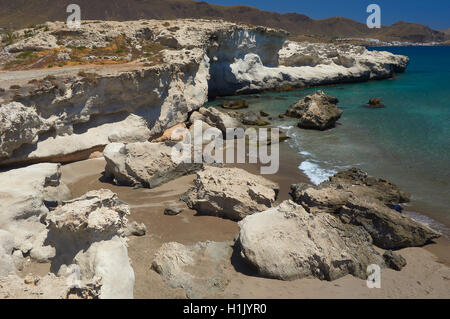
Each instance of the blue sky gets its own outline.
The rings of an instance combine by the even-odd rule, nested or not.
[[[398,21],[412,22],[427,25],[434,29],[441,29],[450,28],[450,0],[373,0],[369,1],[363,0],[310,0],[306,1],[302,0],[205,0],[206,2],[225,5],[235,5],[240,4],[253,6],[264,10],[282,12],[280,13],[295,12],[305,14],[315,19],[319,19],[337,16],[341,16],[353,19],[365,23],[368,15],[366,11],[367,6],[372,3],[380,5],[382,16],[382,25],[390,25]]]

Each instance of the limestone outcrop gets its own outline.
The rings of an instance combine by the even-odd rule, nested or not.
[[[145,142],[161,135],[164,130],[187,120],[189,114],[198,109],[212,96],[254,92],[282,88],[293,88],[323,84],[391,77],[394,72],[402,72],[406,67],[409,59],[384,52],[370,52],[361,47],[314,44],[285,43],[287,35],[286,31],[242,25],[222,21],[180,19],[172,21],[146,20],[120,22],[108,21],[84,21],[80,29],[71,30],[62,22],[47,22],[44,27],[17,39],[0,51],[0,67],[7,68],[8,72],[0,72],[0,113],[7,125],[0,126],[0,164],[48,162],[69,162],[88,158],[91,153],[102,150],[109,143]],[[27,124],[23,132],[15,131],[10,109],[19,110]],[[318,57],[306,67],[292,56],[305,50]],[[25,34],[23,29],[16,34]]]
[[[46,220],[48,227],[47,245],[54,247],[56,256],[52,259],[51,270],[61,276],[65,276],[69,268],[75,265],[79,267],[80,279],[87,281],[101,278],[102,285],[99,297],[104,299],[117,298],[133,298],[134,280],[134,272],[130,264],[126,244],[125,233],[127,221],[126,216],[130,214],[128,205],[118,199],[117,195],[109,190],[102,189],[97,191],[91,191],[80,197],[66,202],[47,215]]]
[[[112,143],[107,146],[103,153],[107,163],[105,170],[106,177],[113,178],[116,183],[120,185],[135,186],[140,185],[144,187],[153,188],[178,177],[194,173],[202,168],[203,164],[177,162],[172,155],[173,148],[163,143],[139,142],[141,143],[131,143],[127,144],[117,143]]]
[[[156,253],[151,267],[160,274],[164,281],[172,288],[181,288],[185,289],[187,297],[192,299],[205,298],[218,298],[221,292],[226,288],[228,281],[225,272],[225,267],[232,253],[233,242],[217,242],[207,241],[188,246],[173,242],[163,244]]]
[[[223,168],[210,166],[206,166],[204,170],[197,172],[197,177],[194,182],[195,186],[189,190],[182,196],[182,200],[191,208],[202,214],[222,217],[234,220],[240,220],[247,216],[270,208],[277,198],[279,187],[276,183],[270,181],[260,176],[254,175],[242,169],[236,168]]]
[[[255,267],[262,276],[285,280],[291,280],[308,277],[331,281],[350,274],[366,280],[368,265],[373,264],[384,266],[383,257],[373,248],[370,235],[362,228],[352,225],[342,223],[338,217],[325,213],[310,214],[301,206],[291,201],[285,201],[278,206],[254,215],[248,216],[240,222],[239,242],[242,258],[251,265]]]
[[[344,44],[340,45],[324,43],[311,43],[286,41],[282,49],[279,53],[279,64],[290,67],[301,67],[305,70],[309,67],[320,67],[324,72],[328,71],[330,74],[339,70],[345,70],[346,72],[341,74],[343,80],[349,76],[373,79],[384,78],[395,73],[400,73],[405,71],[409,63],[409,58],[405,56],[396,55],[389,52],[371,51],[362,46],[357,46],[349,44]]]
[[[8,238],[12,238],[14,251],[19,251],[24,255],[28,255],[33,259],[42,262],[49,261],[55,254],[54,249],[48,247],[44,244],[47,234],[47,230],[45,226],[41,221],[51,209],[59,203],[70,198],[71,194],[67,186],[60,182],[61,173],[59,164],[42,163],[33,165],[27,167],[9,170],[0,174],[0,213],[0,229]],[[9,254],[13,253],[9,248]]]
[[[299,101],[291,105],[286,112],[287,116],[299,118],[298,127],[308,129],[325,130],[334,127],[336,122],[339,120],[343,112],[338,106],[337,108],[338,99],[332,96],[327,95],[322,91],[320,90],[308,95]]]

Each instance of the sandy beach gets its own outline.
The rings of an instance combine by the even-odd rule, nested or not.
[[[200,216],[194,211],[187,208],[184,202],[179,201],[179,197],[191,186],[195,176],[191,175],[174,180],[154,189],[134,189],[130,187],[116,186],[102,176],[105,164],[103,157],[64,165],[62,169],[62,180],[68,184],[74,198],[80,196],[89,190],[104,188],[109,189],[118,194],[119,198],[129,204],[131,209],[130,221],[143,222],[147,228],[147,234],[142,237],[129,237],[128,251],[136,277],[134,292],[135,298],[187,298],[184,289],[171,289],[151,267],[155,252],[160,248],[163,243],[174,242],[189,245],[202,241],[225,241],[234,240],[239,230],[237,222],[212,216]],[[407,266],[400,272],[389,269],[382,269],[381,289],[368,289],[365,281],[349,275],[331,282],[314,279],[303,279],[291,281],[285,281],[262,278],[251,268],[233,254],[223,267],[228,283],[223,291],[219,294],[208,296],[212,298],[339,298],[450,298],[450,242],[443,237],[424,247],[402,249],[398,251],[407,261]],[[277,203],[290,198],[289,187],[292,183],[309,182],[306,176],[297,168],[297,164],[291,156],[282,156],[278,174],[264,176],[280,184],[280,193]],[[184,208],[183,212],[176,216],[166,216],[163,212],[168,205]],[[258,165],[238,165],[252,173],[259,173]],[[280,153],[285,154],[290,151],[286,143],[280,146]],[[45,270],[45,264],[31,266],[36,272],[37,266]]]

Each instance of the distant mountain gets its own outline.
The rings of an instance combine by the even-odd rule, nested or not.
[[[188,0],[77,0],[76,2],[81,8],[82,19],[118,20],[153,19],[198,18],[218,18],[230,21],[285,29],[291,33],[293,38],[300,40],[319,41],[327,41],[339,37],[375,38],[387,41],[393,40],[418,42],[445,41],[445,34],[422,25],[400,22],[390,26],[379,29],[368,29],[366,25],[344,17],[336,17],[320,20],[315,20],[301,14],[293,13],[282,14],[274,12],[263,11],[249,6],[223,6]],[[0,0],[0,28],[12,29],[42,23],[46,21],[63,20],[67,19],[66,7],[74,0]]]

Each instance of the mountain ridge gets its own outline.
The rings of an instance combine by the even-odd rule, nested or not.
[[[284,29],[290,32],[292,38],[296,40],[321,41],[328,41],[338,38],[375,38],[383,41],[436,42],[446,41],[446,34],[418,24],[402,22],[376,29],[369,29],[365,24],[343,17],[332,17],[320,20],[313,19],[303,14],[295,13],[280,13],[261,10],[250,6],[242,5],[230,6],[216,5],[190,0],[130,0],[126,2],[117,0],[100,1],[78,0],[81,10],[82,20],[115,20],[120,21],[142,19],[162,19],[195,18],[220,19],[229,21]],[[24,28],[30,25],[43,23],[47,21],[64,21],[67,17],[66,6],[74,1],[68,0],[16,0],[12,2],[8,0],[0,0],[0,5],[3,9],[0,13],[0,28],[11,29]]]

